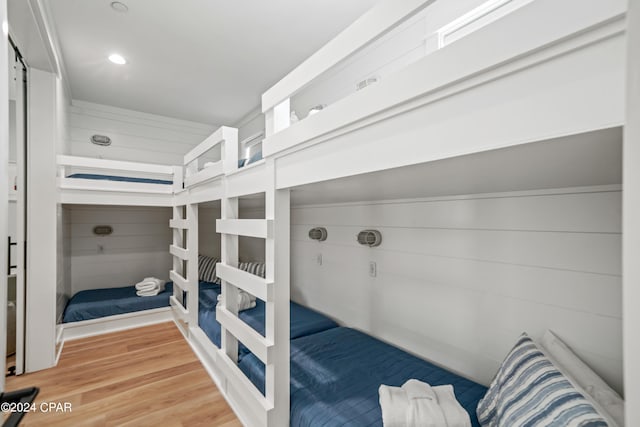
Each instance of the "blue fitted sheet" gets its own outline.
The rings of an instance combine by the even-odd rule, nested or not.
[[[78,292],[69,300],[63,316],[63,323],[73,322],[94,319],[115,315],[170,306],[169,299],[173,292],[173,282],[168,282],[165,286],[165,290],[156,296],[140,297],[136,295],[135,286],[88,290]],[[200,298],[207,298],[209,294],[219,292],[219,285],[206,282],[199,282]]]
[[[290,306],[290,338],[293,339],[305,336],[329,329],[337,327],[337,323],[322,314],[291,301]],[[200,298],[199,321],[200,327],[214,344],[220,348],[221,336],[221,326],[216,320],[215,305],[208,304]],[[263,336],[265,332],[265,306],[264,302],[260,300],[256,300],[256,307],[251,309],[240,312],[239,318],[245,322]],[[240,345],[239,352],[241,358],[250,352],[244,345]]]
[[[129,177],[95,174],[81,173],[77,173],[68,176],[67,178],[75,178],[86,179],[99,180],[116,181],[123,182],[146,183],[151,184],[172,185],[174,182],[167,180],[144,178]]]
[[[409,379],[414,378],[435,385],[453,384],[457,399],[470,415],[473,427],[480,427],[475,412],[479,400],[485,395],[487,388],[416,357],[354,329],[338,327],[291,341],[291,425],[296,427],[309,426],[382,426],[382,417],[379,401],[378,389],[381,384],[400,386]],[[251,353],[240,360],[239,367],[264,394],[264,364]]]

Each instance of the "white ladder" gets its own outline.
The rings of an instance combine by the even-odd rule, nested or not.
[[[170,302],[176,323],[184,335],[188,337],[189,325],[198,325],[198,284],[198,204],[187,204],[185,205],[177,205],[173,207],[173,217],[168,224],[173,231],[173,243],[169,246],[169,251],[173,258],[173,266],[170,272],[170,279],[174,282],[173,294],[170,298]]]
[[[265,219],[240,219],[238,213],[238,194],[227,197],[226,190],[221,202],[221,219],[216,222],[216,231],[221,234],[221,262],[217,267],[217,275],[222,281],[222,298],[217,307],[216,317],[221,326],[221,345],[219,361],[227,380],[227,385],[243,394],[243,402],[259,425],[270,426],[289,425],[289,352],[290,340],[289,318],[290,314],[289,265],[290,223],[290,190],[275,190],[274,160],[267,158],[265,178],[267,182],[265,196]],[[265,279],[238,269],[238,241],[239,235],[265,239]],[[265,336],[261,335],[238,317],[237,295],[240,289],[254,295],[265,302]],[[237,366],[238,342],[242,343],[265,364],[265,392],[264,397]]]

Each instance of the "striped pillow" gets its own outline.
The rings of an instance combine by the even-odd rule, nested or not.
[[[247,272],[265,278],[265,263],[257,262],[240,262],[238,266],[239,269]]]
[[[198,260],[198,270],[199,280],[212,283],[217,283],[218,279],[216,275],[216,265],[220,260],[217,258],[210,257],[203,255],[199,255]]]
[[[523,334],[501,365],[485,396],[478,404],[477,413],[480,424],[485,427],[608,427],[607,423],[591,404],[554,366],[527,335]]]

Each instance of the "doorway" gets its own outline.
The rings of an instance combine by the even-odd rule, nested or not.
[[[21,375],[24,371],[25,292],[26,278],[25,246],[26,238],[26,169],[27,147],[27,104],[27,66],[15,45],[11,42],[9,60],[9,162],[8,166],[9,178],[8,234],[7,243],[7,310],[6,375]]]

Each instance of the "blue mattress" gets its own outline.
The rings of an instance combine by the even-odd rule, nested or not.
[[[98,180],[116,181],[123,182],[146,183],[151,184],[172,185],[174,182],[167,180],[144,178],[129,177],[117,176],[94,174],[81,173],[77,173],[68,176],[67,178],[76,178]]]
[[[338,327],[291,341],[291,426],[382,426],[382,417],[379,401],[378,389],[381,384],[400,386],[409,379],[414,378],[435,385],[452,384],[458,400],[470,415],[473,426],[480,427],[475,412],[479,400],[483,397],[487,389],[483,386],[452,373],[356,330],[343,327]],[[264,364],[251,353],[240,360],[239,367],[264,394]]]
[[[294,302],[290,302],[290,338],[294,339],[337,327],[337,323],[322,314],[300,305]],[[219,348],[221,341],[221,326],[216,320],[215,305],[200,298],[199,323],[200,327],[214,344]],[[251,309],[240,312],[239,318],[241,319],[259,333],[264,336],[265,332],[265,306],[264,302],[260,300],[256,300],[256,307]],[[239,352],[241,358],[250,352],[245,346],[240,345]]]
[[[115,315],[170,306],[169,299],[173,292],[173,282],[168,282],[165,286],[165,290],[156,296],[140,297],[136,295],[135,286],[80,291],[70,299],[64,313],[63,322],[66,323],[94,319]],[[206,282],[200,282],[200,295],[208,295],[219,291],[219,285]]]

